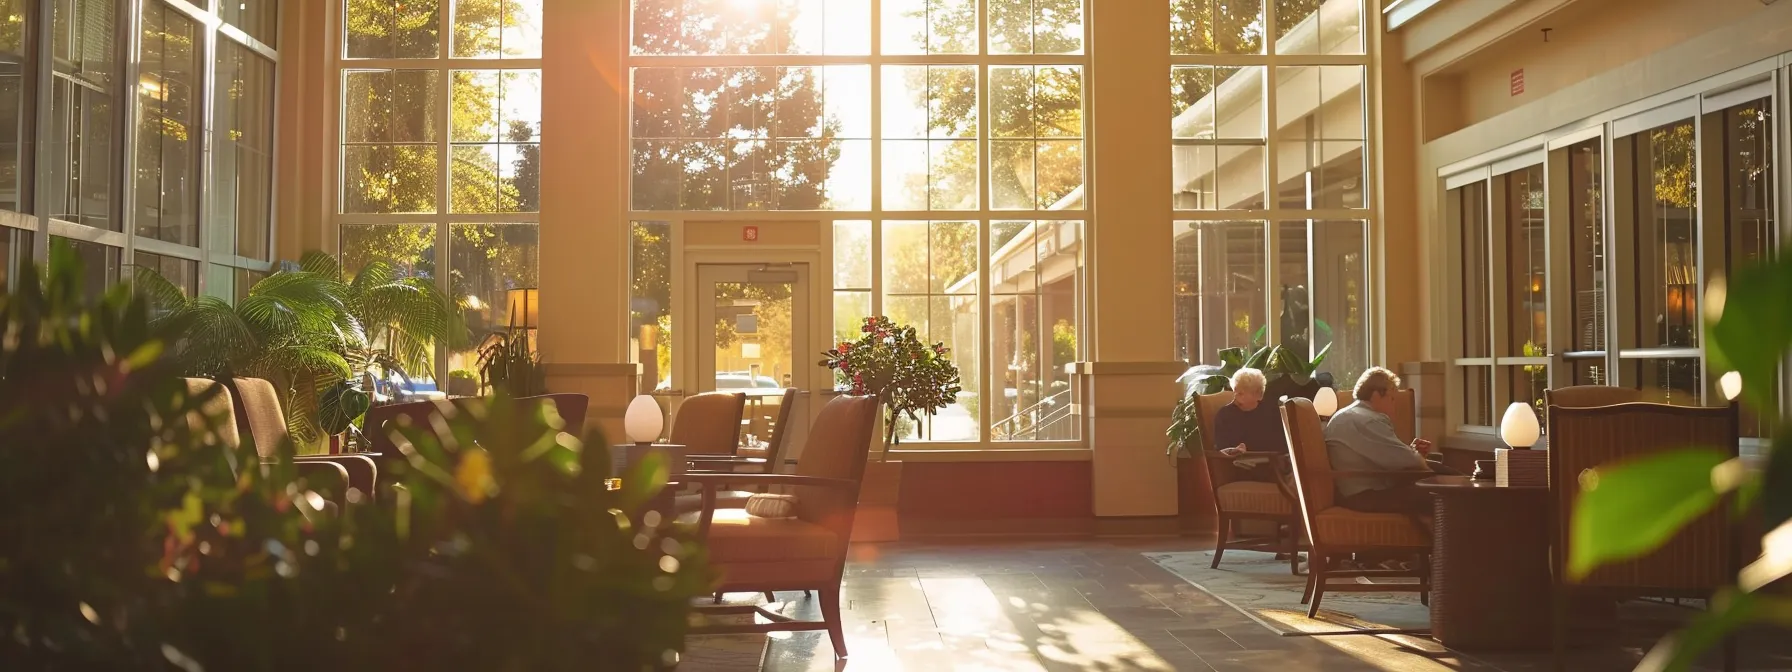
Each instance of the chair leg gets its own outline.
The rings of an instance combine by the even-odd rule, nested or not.
[[[821,607],[823,618],[826,623],[830,640],[837,660],[845,659],[848,655],[844,637],[843,624],[840,607],[841,595],[838,587],[821,589]]]
[[[1311,600],[1308,611],[1308,618],[1316,618],[1326,585],[1326,570],[1321,563],[1324,558],[1320,553],[1313,553],[1310,557],[1317,558],[1309,564],[1309,572]]]
[[[776,598],[773,592],[767,591],[763,593],[768,603],[769,602],[775,602]]]
[[[1217,569],[1220,563],[1226,546],[1226,542],[1231,534],[1231,522],[1224,513],[1220,513],[1218,519],[1218,531],[1214,556],[1209,569]]]
[[[1301,602],[1304,605],[1310,603],[1313,591],[1313,587],[1316,574],[1314,569],[1315,563],[1313,559],[1313,555],[1309,554],[1309,563],[1308,580],[1305,585]]]
[[[719,592],[715,592],[712,603],[716,604],[720,604],[723,599],[723,593]]]

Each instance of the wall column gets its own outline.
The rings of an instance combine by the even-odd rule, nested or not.
[[[1176,469],[1165,456],[1164,430],[1179,393],[1174,381],[1186,366],[1169,360],[1172,350],[1171,165],[1168,144],[1170,120],[1168,2],[1088,2],[1092,33],[1090,87],[1090,179],[1094,220],[1090,228],[1089,285],[1091,360],[1077,368],[1087,392],[1083,408],[1093,450],[1094,513],[1099,517],[1174,516],[1178,510]]]
[[[548,390],[590,395],[590,425],[603,428],[610,441],[621,441],[621,415],[634,391],[638,368],[625,351],[626,298],[628,294],[628,228],[625,220],[628,154],[623,138],[629,81],[625,64],[629,3],[621,0],[545,0],[543,10],[542,173],[540,229],[540,351],[547,370]]]

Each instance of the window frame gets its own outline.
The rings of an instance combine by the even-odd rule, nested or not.
[[[968,221],[977,226],[978,388],[977,399],[989,399],[992,344],[989,275],[990,236],[993,223],[1007,221],[1080,221],[1086,237],[1094,220],[1087,196],[1094,190],[1089,157],[1092,78],[1090,0],[1083,0],[1082,47],[1077,54],[994,54],[990,52],[988,0],[975,0],[977,11],[977,52],[958,54],[882,54],[884,0],[868,0],[869,43],[865,54],[756,54],[680,55],[634,54],[632,4],[624,43],[626,71],[641,68],[870,65],[870,208],[858,210],[663,210],[634,208],[632,151],[622,152],[618,174],[630,176],[621,221],[666,223],[672,232],[672,316],[682,317],[685,282],[680,261],[685,253],[683,230],[692,222],[771,226],[816,226],[822,263],[832,266],[836,221],[871,221],[872,260],[870,297],[872,314],[884,314],[883,223],[901,221]],[[974,67],[977,85],[977,207],[958,209],[884,209],[883,75],[885,66],[919,66],[954,65]],[[1083,196],[1078,207],[1055,210],[1050,208],[994,209],[990,161],[992,152],[990,70],[1002,66],[1075,66],[1081,69]],[[979,450],[1006,452],[1040,449],[1088,448],[1087,433],[1079,414],[1078,439],[1057,441],[998,441],[991,438],[991,404],[978,404],[978,438],[973,441],[904,440],[901,449],[931,452]],[[674,329],[673,389],[687,389],[693,370],[689,330]],[[1079,359],[1086,355],[1088,284],[1086,275],[1079,275],[1075,288]],[[814,319],[833,334],[832,272],[816,275],[815,295],[828,297]],[[635,106],[630,103],[619,131],[623,147],[631,148]],[[1080,268],[1087,274],[1087,258],[1083,256]],[[864,288],[837,288],[855,292]]]

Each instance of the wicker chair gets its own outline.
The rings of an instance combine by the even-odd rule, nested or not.
[[[1301,519],[1311,544],[1307,590],[1303,602],[1309,603],[1308,617],[1316,617],[1324,592],[1420,592],[1421,601],[1427,603],[1430,586],[1429,570],[1430,538],[1409,515],[1359,512],[1335,504],[1335,482],[1336,478],[1368,476],[1403,478],[1425,478],[1430,472],[1333,471],[1320,420],[1310,401],[1290,398],[1281,408],[1289,440],[1295,485],[1299,496]],[[1389,553],[1418,554],[1426,560],[1415,570],[1328,570],[1329,560],[1355,553]],[[1366,584],[1353,581],[1359,577],[1394,578],[1403,577],[1419,579],[1416,584]],[[1328,583],[1332,578],[1348,578],[1354,580],[1340,584]],[[1349,632],[1368,634],[1371,630],[1354,630]]]
[[[1223,391],[1212,394],[1197,396],[1196,410],[1201,431],[1201,447],[1216,514],[1218,531],[1212,567],[1217,569],[1226,550],[1249,550],[1287,554],[1292,573],[1299,574],[1299,513],[1291,491],[1280,483],[1233,480],[1234,470],[1233,461],[1245,457],[1257,456],[1270,458],[1270,462],[1258,468],[1275,469],[1287,456],[1281,453],[1249,453],[1233,456],[1222,454],[1213,443],[1214,424],[1220,409],[1233,401],[1233,391]],[[1270,536],[1238,536],[1238,522],[1263,521],[1275,527]]]
[[[1628,403],[1637,403],[1645,401],[1642,391],[1631,388],[1608,386],[1582,385],[1550,389],[1545,391],[1545,405],[1578,408],[1597,407]]]
[[[1589,470],[1692,445],[1715,448],[1734,458],[1739,452],[1739,419],[1736,407],[1689,407],[1647,403],[1623,403],[1612,405],[1578,408],[1552,404],[1546,408],[1551,437],[1548,464],[1555,515],[1555,536],[1551,561],[1556,577],[1565,577],[1566,559],[1572,551],[1571,523],[1577,498],[1583,488],[1581,476]],[[1565,644],[1566,606],[1573,594],[1621,597],[1636,595],[1705,598],[1735,579],[1738,560],[1737,536],[1727,512],[1730,507],[1721,504],[1685,527],[1659,549],[1637,559],[1605,565],[1572,585],[1557,585],[1557,651]],[[1726,669],[1733,665],[1734,651],[1726,644]]]

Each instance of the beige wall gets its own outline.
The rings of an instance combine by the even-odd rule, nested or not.
[[[281,5],[281,33],[279,37],[281,57],[277,103],[276,189],[274,259],[296,259],[306,250],[326,248],[324,237],[331,210],[328,163],[335,155],[328,122],[334,109],[334,62],[330,54],[329,5],[323,2],[288,2]]]

